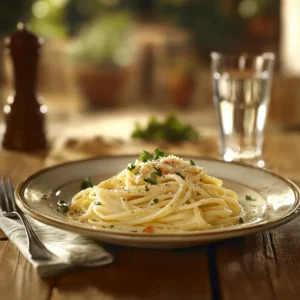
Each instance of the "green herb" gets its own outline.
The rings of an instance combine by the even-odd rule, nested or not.
[[[157,184],[157,179],[155,174],[153,173],[151,173],[150,177],[144,179],[144,181],[149,183],[152,184]]]
[[[186,140],[195,140],[199,138],[198,134],[195,129],[193,129],[190,125],[186,125],[181,122],[173,115],[168,115],[164,121],[160,122],[154,117],[150,118],[146,127],[142,128],[138,122],[135,128],[131,135],[133,138],[137,138],[147,140],[161,140],[169,142],[178,142]]]
[[[162,151],[158,148],[157,147],[154,151],[154,153],[153,158],[156,159],[160,158],[161,157],[166,157],[166,153]]]
[[[110,225],[110,228],[113,228],[114,226],[115,225]]]
[[[244,222],[243,218],[242,217],[240,218],[238,223],[241,224],[245,223]]]
[[[93,187],[94,186],[92,182],[90,177],[87,178],[86,177],[82,183],[81,182],[80,189],[82,190]]]
[[[196,166],[195,165],[194,161],[190,159],[190,163],[192,166]]]
[[[255,201],[257,200],[253,198],[249,195],[246,195],[245,198],[247,201]]]
[[[141,167],[139,166],[135,173],[134,174],[134,175],[138,175]]]
[[[95,201],[94,204],[97,205],[102,205],[100,201]]]
[[[174,173],[179,176],[183,179],[184,179],[184,177],[181,173],[177,172]]]
[[[69,210],[69,206],[65,201],[61,200],[60,199],[57,203],[57,204],[59,208],[62,212],[67,213]]]
[[[149,191],[149,189],[147,185],[145,185],[145,191]]]
[[[101,227],[105,228],[107,227],[103,226]]]
[[[142,154],[141,154],[139,158],[142,162],[146,162],[151,160],[153,159],[153,155],[149,153],[150,152],[144,150]]]
[[[134,170],[136,166],[132,163],[127,166],[127,170],[132,171]]]
[[[157,171],[153,172],[153,173],[159,176],[162,176],[162,172],[161,169],[155,167],[153,168]]]
[[[153,201],[155,204],[158,203],[159,199],[155,198],[154,200],[153,198]]]

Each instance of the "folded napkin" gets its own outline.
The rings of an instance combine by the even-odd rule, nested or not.
[[[89,267],[102,266],[111,263],[113,259],[112,255],[105,251],[100,244],[86,237],[49,226],[36,221],[29,217],[26,217],[31,224],[37,235],[47,248],[58,257],[50,260],[35,260],[29,257],[27,237],[23,226],[20,221],[2,217],[0,219],[0,227],[6,235],[15,245],[20,251],[31,263],[41,277],[45,277],[61,273],[71,269],[75,269],[81,267]]]

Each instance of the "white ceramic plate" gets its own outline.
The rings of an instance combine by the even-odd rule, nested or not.
[[[126,167],[128,163],[133,162],[137,156],[124,156],[122,157],[104,157],[69,163],[42,170],[28,178],[18,186],[15,192],[17,203],[21,210],[38,220],[42,222],[56,227],[86,235],[98,240],[109,243],[138,247],[155,248],[175,248],[191,246],[240,236],[272,228],[283,224],[295,218],[300,212],[299,188],[291,181],[267,171],[249,166],[210,159],[192,157],[195,163],[205,168],[208,174],[224,179],[224,186],[236,191],[244,210],[244,223],[224,228],[187,233],[157,234],[152,234],[131,232],[125,233],[113,228],[100,228],[68,219],[65,215],[58,213],[56,204],[58,200],[70,201],[72,196],[79,191],[80,184],[84,178],[91,176],[96,183],[117,173]],[[255,201],[246,200],[246,195],[250,195]],[[183,157],[189,160],[191,157]]]

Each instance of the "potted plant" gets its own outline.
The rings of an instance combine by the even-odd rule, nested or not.
[[[131,21],[129,15],[123,12],[117,12],[102,16],[94,20],[80,31],[78,38],[73,47],[73,54],[76,61],[75,66],[75,77],[81,92],[87,101],[93,108],[102,107],[114,107],[118,102],[128,75],[128,70],[133,58],[134,52],[134,46],[130,36]]]

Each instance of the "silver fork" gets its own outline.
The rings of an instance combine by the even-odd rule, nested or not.
[[[16,205],[14,195],[14,191],[12,183],[10,178],[1,177],[0,184],[0,215],[5,217],[12,218],[18,217],[22,222],[24,226],[28,240],[29,252],[32,258],[34,259],[47,260],[51,259],[55,257],[55,255],[47,249],[39,239],[35,233],[29,222],[23,213]]]

